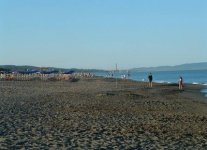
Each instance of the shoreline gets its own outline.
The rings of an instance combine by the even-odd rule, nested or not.
[[[201,86],[199,90],[200,93],[204,95],[204,97],[207,97],[207,87],[206,83],[197,83],[193,82],[195,83],[184,83],[184,85],[190,85]],[[162,84],[173,85],[177,85],[177,86],[179,85],[175,82],[169,82],[165,81],[161,82],[155,81],[153,83],[158,84]],[[148,84],[148,83],[147,81],[143,81],[131,79],[127,79],[117,78],[120,80],[128,80],[136,82],[142,82]],[[100,76],[96,76],[97,78],[101,77],[99,78],[110,79],[117,79],[114,77],[108,77]]]

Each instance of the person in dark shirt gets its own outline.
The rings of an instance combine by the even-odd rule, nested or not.
[[[151,72],[148,76],[149,83],[149,87],[152,87],[152,83],[153,79],[152,73]]]

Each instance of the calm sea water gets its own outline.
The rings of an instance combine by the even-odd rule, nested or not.
[[[200,84],[207,85],[207,70],[200,70],[196,71],[168,71],[156,72],[152,72],[154,80],[154,82],[163,83],[177,83],[179,79],[180,76],[182,76],[185,83],[198,84]],[[139,81],[147,80],[148,73],[146,72],[131,72],[130,80],[131,79]]]
[[[166,71],[152,72],[153,77],[153,81],[159,83],[177,83],[179,79],[180,76],[182,76],[184,81],[184,83],[197,84],[201,84],[206,86],[206,88],[201,91],[202,92],[206,94],[207,97],[207,71],[207,70],[198,70],[194,71]],[[150,72],[139,72],[133,71],[135,72],[129,72],[130,76],[127,78],[137,81],[146,81],[148,80],[147,77],[149,73]],[[124,76],[125,75],[127,76],[128,73],[123,71],[121,72],[117,72],[113,73],[114,76],[112,77],[116,77],[120,78]],[[107,72],[101,73],[100,72],[95,74],[98,76],[102,76],[106,77],[112,75],[109,73],[105,73]]]

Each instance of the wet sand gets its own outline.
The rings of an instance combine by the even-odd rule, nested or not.
[[[198,85],[185,85],[184,91],[179,91],[177,85],[155,84],[152,88],[148,88],[146,83],[126,80],[119,80],[117,88],[114,79],[109,79],[95,78],[93,79],[82,79],[77,82],[57,81],[59,82],[46,81],[0,81],[0,149],[183,149],[207,149],[207,99],[199,92],[202,87]]]

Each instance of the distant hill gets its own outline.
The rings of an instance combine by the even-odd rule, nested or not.
[[[189,70],[207,70],[207,62],[203,62],[201,63],[192,63],[179,65],[173,66],[166,66],[152,67],[148,67],[136,68],[129,70],[132,71],[137,71],[141,72],[150,71],[148,72],[153,71],[174,71]]]
[[[20,71],[33,70],[38,70],[39,68],[40,67],[30,66],[25,66],[27,65],[23,66],[9,65],[0,65],[0,68],[3,69],[14,71],[18,71],[16,70]]]
[[[5,69],[12,71],[19,71],[34,70],[42,70],[40,69],[44,70],[42,69],[55,70],[60,68],[48,67],[44,67],[44,68],[33,66],[29,66],[27,65],[23,66],[9,65],[0,65],[0,68]]]
[[[152,67],[148,67],[134,68],[127,71],[130,71],[146,72],[161,71],[173,71],[190,70],[207,70],[207,62],[204,62],[200,63],[195,63],[185,64],[173,66],[166,66]],[[68,70],[72,70],[76,72],[88,72],[92,73],[103,72],[108,72],[107,70],[91,69],[85,69],[69,68],[71,69],[63,68],[47,67],[41,68],[43,67],[30,66],[24,65],[26,66],[7,65],[0,65],[0,71],[3,70],[17,71],[36,70],[54,70],[61,71],[63,72]]]
[[[92,73],[97,72],[102,72],[105,70],[91,69],[85,69],[69,68],[71,69],[63,68],[48,67],[44,67],[30,66],[26,65],[24,66],[8,65],[0,65],[0,71],[26,71],[30,70],[28,71],[35,70],[55,70],[63,72],[65,71],[72,70],[76,72],[88,72]]]

